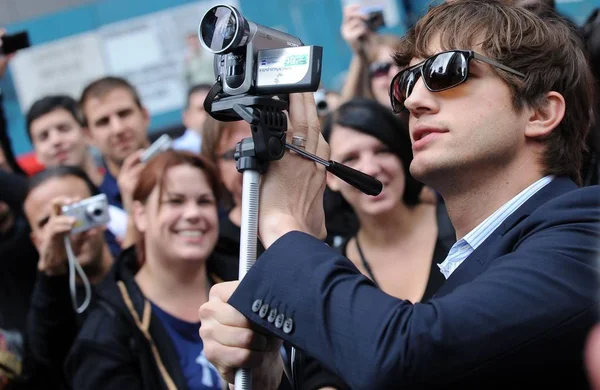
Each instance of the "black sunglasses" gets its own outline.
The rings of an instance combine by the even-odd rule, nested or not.
[[[467,80],[469,72],[469,65],[471,60],[475,59],[521,77],[526,77],[523,73],[501,64],[496,61],[479,54],[471,50],[452,50],[435,54],[424,61],[409,68],[403,70],[394,76],[391,82],[389,93],[393,112],[400,113],[404,108],[404,102],[410,95],[419,77],[422,77],[425,85],[430,92],[438,92],[456,87]]]
[[[388,74],[390,69],[393,64],[390,62],[373,62],[369,67],[369,77],[371,78],[383,76]]]

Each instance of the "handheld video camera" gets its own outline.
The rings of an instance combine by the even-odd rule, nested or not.
[[[236,8],[228,5],[218,5],[209,9],[201,20],[198,30],[198,37],[203,47],[215,55],[214,66],[215,75],[222,84],[223,93],[230,96],[246,94],[251,95],[269,95],[288,94],[294,92],[313,92],[317,90],[320,82],[322,59],[322,46],[304,46],[299,38],[246,20]]]
[[[105,194],[100,194],[69,205],[62,206],[62,214],[65,215],[75,217],[76,221],[72,230],[71,233],[80,233],[91,229],[97,226],[104,225],[109,222],[110,218],[108,210],[108,202]]]

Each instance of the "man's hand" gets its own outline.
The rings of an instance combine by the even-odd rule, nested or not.
[[[596,325],[591,331],[588,337],[585,349],[585,360],[588,376],[590,383],[590,389],[595,390],[600,390],[600,325]]]
[[[0,55],[0,79],[4,76],[10,60],[14,57],[15,53],[12,53],[8,55]],[[4,28],[0,28],[0,38],[7,32]],[[2,46],[2,42],[0,39],[0,47]]]
[[[128,156],[124,161],[117,180],[121,195],[121,197],[124,209],[129,213],[131,212],[131,207],[133,200],[133,192],[137,184],[140,173],[144,167],[144,164],[139,160],[144,150],[137,150]]]
[[[241,313],[227,303],[228,300],[238,286],[239,281],[219,283],[211,288],[209,301],[201,306],[199,310],[199,315],[201,323],[200,333],[204,346],[204,353],[207,359],[216,367],[223,379],[230,383],[234,383],[235,373],[238,368],[252,368],[253,388],[264,390],[277,389],[281,381],[283,373],[283,363],[279,353],[282,343],[279,339],[261,334],[252,330],[250,323]]]
[[[38,248],[39,254],[38,270],[50,276],[67,273],[67,257],[64,245],[64,238],[72,229],[76,221],[76,217],[61,215],[61,207],[78,201],[80,199],[71,199],[64,197],[59,197],[52,200],[52,212],[43,230]]]
[[[259,236],[266,249],[280,237],[286,233],[294,230],[301,231],[321,239],[325,237],[326,233],[323,203],[323,195],[326,184],[325,167],[305,158],[294,152],[286,152],[282,159],[269,163],[268,171],[263,175],[261,183],[261,193],[259,209]],[[325,160],[329,160],[329,146],[323,138],[320,131],[320,124],[317,114],[313,93],[290,94],[289,122],[288,127],[287,142],[291,144],[292,136],[298,136],[306,140],[305,150],[311,154],[315,154]]]
[[[341,27],[341,34],[354,53],[360,53],[365,47],[365,43],[370,39],[373,34],[366,24],[367,16],[362,14],[360,10],[361,6],[358,4],[352,4],[343,8],[343,19]]]

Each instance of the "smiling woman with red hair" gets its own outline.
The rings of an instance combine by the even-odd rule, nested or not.
[[[198,334],[197,307],[208,300],[208,292],[213,283],[206,263],[215,246],[218,234],[216,180],[213,165],[201,157],[183,152],[167,151],[152,159],[142,171],[133,195],[132,215],[138,235],[135,248],[126,249],[98,291],[96,308],[90,313],[75,343],[66,368],[73,388],[182,389],[220,389],[222,385],[216,371],[204,358],[202,341]]]

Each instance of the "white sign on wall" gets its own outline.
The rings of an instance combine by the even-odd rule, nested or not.
[[[65,94],[77,98],[80,94],[84,86],[95,79],[105,75],[106,70],[104,64],[104,60],[96,34],[92,33],[78,35],[19,51],[10,64],[11,72],[22,112],[26,112],[34,101],[49,94]]]
[[[18,53],[11,63],[11,69],[21,109],[25,113],[34,101],[48,94],[67,94],[77,99],[83,89],[90,81],[106,75],[120,76],[129,80],[138,90],[143,103],[152,115],[184,107],[188,85],[183,78],[184,58],[189,55],[190,47],[185,38],[191,33],[196,34],[201,17],[211,6],[224,3],[239,7],[238,0],[223,1],[207,0],[188,4],[103,26],[92,32],[72,36],[45,44],[33,46]],[[205,52],[197,55],[207,55],[207,61],[201,62],[201,69],[196,71],[206,73],[204,79],[214,81],[214,72],[212,68],[212,57]]]

